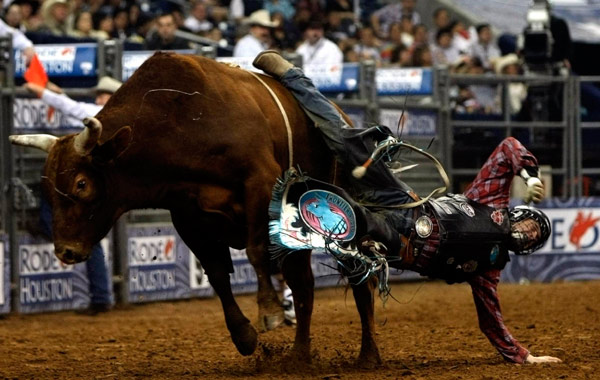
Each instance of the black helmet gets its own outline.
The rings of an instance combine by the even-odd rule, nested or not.
[[[508,248],[519,255],[528,255],[539,249],[545,244],[551,233],[551,227],[549,219],[543,212],[533,207],[523,205],[518,206],[511,210],[509,218],[511,226],[511,236],[509,240]],[[527,228],[526,224],[528,220],[532,222],[536,222],[539,227],[539,234],[534,238],[526,234],[523,228]]]

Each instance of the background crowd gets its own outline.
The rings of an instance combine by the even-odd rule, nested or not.
[[[445,8],[438,8],[430,14],[422,15],[416,10],[417,0],[389,0],[367,1],[341,0],[37,0],[3,0],[3,18],[7,24],[24,32],[34,43],[63,42],[115,39],[123,40],[126,50],[144,49],[151,50],[190,49],[199,43],[210,44],[219,47],[219,55],[253,57],[265,48],[301,54],[304,64],[355,62],[372,59],[378,67],[426,67],[445,64],[453,72],[464,74],[522,74],[521,60],[515,54],[515,38],[497,38],[489,24],[467,25]],[[486,86],[462,86],[455,89],[453,96],[456,114],[488,114],[501,112],[501,97],[499,88]],[[524,84],[514,83],[508,88],[511,114],[518,114],[528,93]]]

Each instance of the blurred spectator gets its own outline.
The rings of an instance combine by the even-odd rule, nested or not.
[[[471,46],[477,38],[475,30],[471,31],[467,30],[463,22],[457,20],[452,22],[449,27],[452,32],[452,43],[457,50],[458,50],[460,54],[467,54],[470,52]]]
[[[395,47],[391,53],[390,64],[395,65],[402,67],[409,67],[413,65],[413,59],[410,49],[401,44]]]
[[[288,51],[293,52],[295,49],[300,38],[300,32],[295,24],[291,21],[286,20],[281,13],[275,11],[271,16],[273,22],[278,25],[273,30],[272,38],[273,37],[275,46],[282,51]]]
[[[46,33],[58,36],[66,36],[69,31],[69,26],[67,21],[69,17],[69,6],[67,0],[46,0],[42,6],[42,11],[43,23],[38,30],[39,32]]]
[[[191,47],[188,41],[175,35],[177,28],[173,16],[169,13],[159,16],[156,20],[156,31],[145,40],[145,49],[150,50],[181,50],[190,49]]]
[[[491,28],[489,24],[479,24],[476,28],[478,38],[476,43],[472,44],[470,50],[469,54],[473,57],[480,59],[485,69],[492,69],[491,60],[498,58],[500,55],[500,51],[493,42],[493,38]]]
[[[26,31],[34,31],[38,29],[43,22],[41,17],[38,11],[40,7],[40,3],[35,0],[16,0],[11,4],[19,5],[21,13],[21,23],[25,28]]]
[[[411,18],[413,24],[417,24],[421,22],[420,15],[415,10],[416,0],[396,0],[388,5],[381,8],[372,14],[370,20],[373,28],[378,36],[385,37],[388,35],[390,26],[395,22],[401,22],[402,16],[407,16]]]
[[[208,18],[206,6],[202,0],[197,0],[192,2],[191,6],[190,15],[186,18],[183,25],[193,33],[204,33],[209,31],[213,29],[214,25]]]
[[[249,18],[244,21],[244,23],[250,26],[248,33],[237,42],[234,48],[233,57],[254,57],[264,50],[269,48],[272,42],[271,30],[279,25],[272,21],[267,10],[262,9],[252,13]]]
[[[20,4],[12,3],[5,11],[4,19],[7,25],[22,32],[26,32],[26,28],[23,22],[23,15],[22,10]]]
[[[415,46],[412,56],[413,61],[411,66],[418,67],[429,67],[433,66],[433,56],[431,51],[428,45]]]
[[[332,41],[324,37],[324,26],[320,18],[315,18],[306,25],[306,28],[303,34],[304,40],[301,45],[297,48],[296,52],[302,56],[304,65],[317,63],[338,64],[343,63],[343,54],[339,47]]]
[[[109,38],[113,35],[114,29],[114,22],[112,14],[108,8],[104,8],[94,13],[92,17],[93,21],[94,29],[107,34]]]
[[[137,20],[134,31],[128,38],[127,41],[132,43],[141,44],[145,44],[145,39],[149,36],[152,29],[154,25],[154,18],[152,14],[148,13],[140,13],[140,15],[136,18]]]
[[[429,37],[429,42],[434,45],[436,41],[436,36],[438,31],[449,26],[450,24],[450,16],[449,11],[445,8],[437,8],[433,13],[433,27],[430,32]]]
[[[390,27],[387,39],[385,41],[382,45],[381,50],[381,57],[384,62],[390,62],[392,53],[398,46],[406,46],[402,41],[402,31],[401,24],[395,21]]]
[[[510,54],[498,58],[493,61],[496,74],[505,75],[522,75],[522,65],[519,58],[516,54]],[[517,82],[511,82],[508,86],[509,103],[511,114],[516,114],[521,111],[522,105],[527,96],[527,87],[525,84]],[[497,102],[499,105],[502,104],[502,95],[500,91]]]
[[[414,26],[413,31],[413,46],[423,45],[428,44],[428,32],[427,27],[423,24],[418,24]]]
[[[134,2],[134,3],[130,4],[128,8],[128,15],[129,23],[131,31],[129,34],[130,35],[134,32],[138,24],[138,19],[141,13],[141,9],[139,5],[138,4]]]
[[[271,16],[275,13],[281,13],[285,20],[291,20],[294,16],[296,11],[290,0],[264,0],[264,7],[269,13]]]
[[[447,27],[442,29],[437,32],[436,39],[436,44],[433,46],[432,51],[433,63],[436,65],[450,65],[457,61],[460,55],[459,51],[453,43],[453,36],[451,28]]]
[[[343,40],[349,38],[353,36],[357,33],[357,26],[353,18],[350,18],[343,16],[347,13],[336,11],[331,11],[327,13],[327,23],[325,27],[325,36],[334,42],[338,43]]]
[[[344,48],[343,53],[344,58],[343,59],[344,62],[352,63],[356,63],[360,62],[360,58],[358,53],[355,51],[353,45],[349,45]]]
[[[377,64],[381,63],[380,48],[381,43],[377,38],[372,28],[368,27],[364,27],[358,31],[359,37],[359,42],[355,45],[354,49],[357,53],[360,60],[374,60]]]
[[[400,23],[401,33],[401,42],[406,46],[412,46],[414,42],[414,38],[413,33],[414,26],[411,16],[403,15]]]
[[[108,39],[109,35],[105,32],[93,29],[92,14],[88,11],[84,11],[77,16],[75,20],[75,27],[70,33],[71,36],[79,38],[94,38],[100,40]]]
[[[132,33],[129,27],[129,16],[128,9],[123,7],[116,8],[113,18],[113,30],[112,37],[117,39],[124,40]]]

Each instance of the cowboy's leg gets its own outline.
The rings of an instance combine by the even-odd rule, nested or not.
[[[318,90],[310,79],[306,77],[300,68],[295,67],[288,70],[280,79],[282,83],[293,95],[307,114],[324,135],[326,142],[331,149],[341,157],[344,150],[344,144],[341,135],[341,129],[349,126],[344,120],[336,107],[321,93]]]

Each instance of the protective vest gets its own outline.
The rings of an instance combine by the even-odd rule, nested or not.
[[[435,218],[439,229],[439,248],[428,266],[421,274],[443,279],[449,283],[462,282],[477,274],[492,269],[503,269],[509,259],[506,242],[510,235],[510,224],[507,210],[501,209],[495,209],[471,200],[463,195],[448,194],[444,197],[429,201],[422,218]]]

